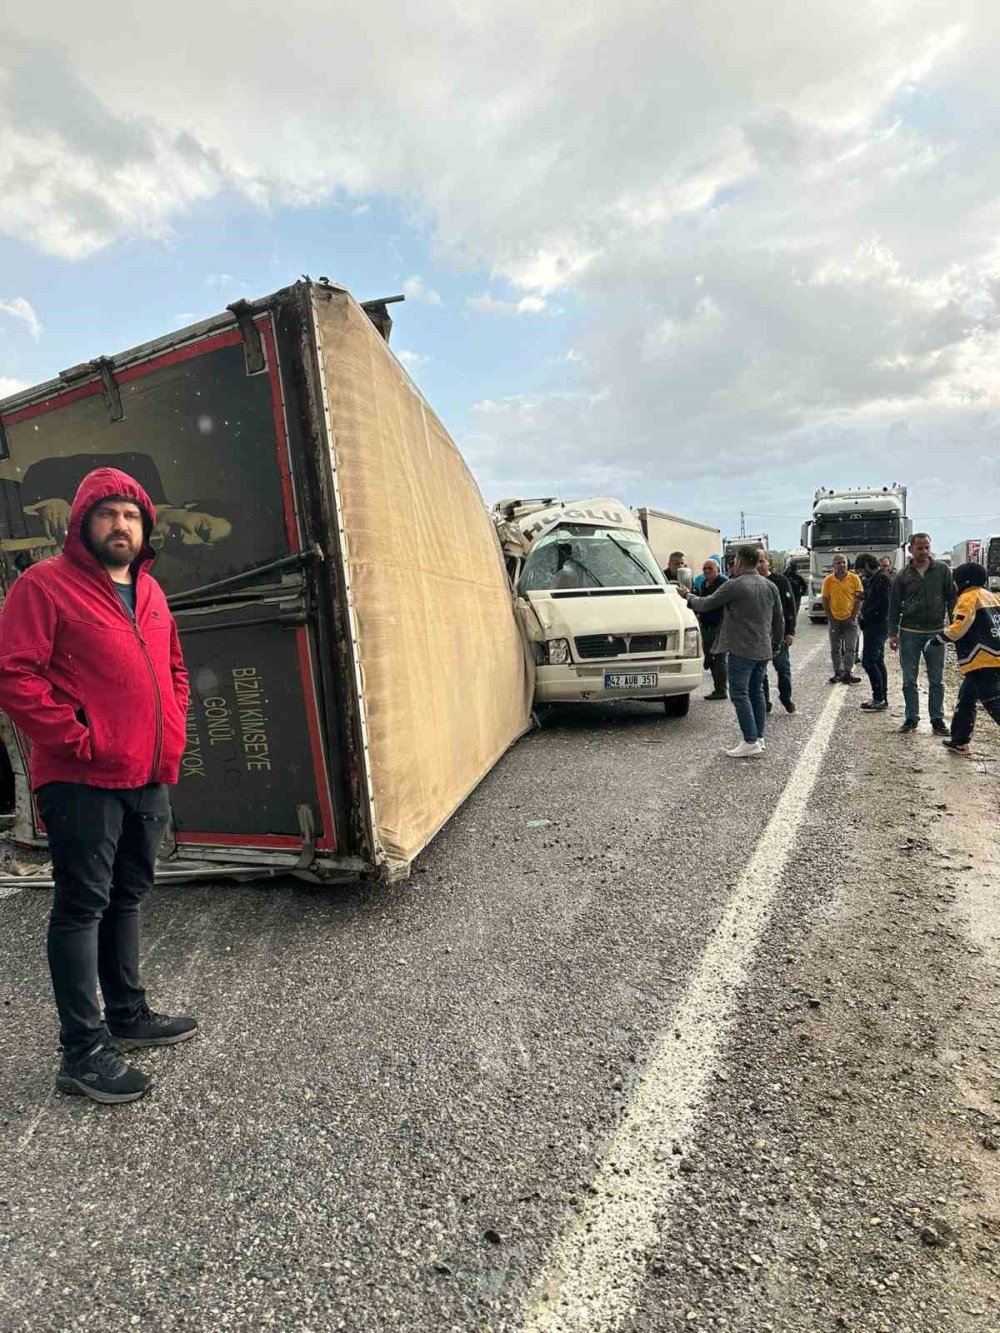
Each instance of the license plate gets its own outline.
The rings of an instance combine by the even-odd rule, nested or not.
[[[654,671],[634,673],[606,672],[604,678],[605,690],[628,690],[654,688],[658,687],[658,673]]]

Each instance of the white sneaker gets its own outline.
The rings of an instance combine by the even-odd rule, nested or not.
[[[763,752],[763,747],[759,741],[749,743],[742,739],[735,747],[725,751],[726,755],[730,757],[751,757],[760,756]]]

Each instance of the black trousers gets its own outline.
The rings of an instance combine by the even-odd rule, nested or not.
[[[951,723],[951,739],[959,744],[966,744],[972,739],[975,722],[977,702],[981,703],[985,710],[994,721],[1000,724],[1000,668],[982,668],[969,672],[963,676],[955,710]]]
[[[887,702],[888,679],[885,658],[885,647],[888,635],[887,625],[863,626],[863,644],[861,664],[869,678],[874,702]]]
[[[107,1019],[127,1026],[137,1016],[146,996],[139,979],[140,904],[153,883],[156,853],[169,818],[169,796],[164,784],[117,790],[58,782],[44,785],[35,794],[49,840],[55,886],[54,901],[48,929],[47,951],[60,1027],[60,1042],[69,1060],[79,1058],[107,1036],[98,996],[99,983]]]

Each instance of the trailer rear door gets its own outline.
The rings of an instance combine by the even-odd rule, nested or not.
[[[256,359],[246,351],[240,330],[231,326],[106,364],[100,379],[91,371],[41,391],[0,418],[7,456],[0,464],[0,550],[5,584],[35,560],[58,552],[71,500],[82,477],[96,466],[118,466],[147,489],[160,515],[153,541],[159,552],[153,570],[174,605],[192,685],[187,747],[173,801],[179,844],[297,849],[306,837],[322,850],[337,846],[317,687],[315,631],[307,560],[303,553],[271,315],[254,319]]]

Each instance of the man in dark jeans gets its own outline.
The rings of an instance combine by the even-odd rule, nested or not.
[[[724,608],[725,612],[715,648],[727,652],[730,694],[742,735],[740,742],[725,752],[732,758],[757,757],[765,752],[766,709],[762,683],[769,662],[781,646],[784,622],[779,595],[774,586],[759,575],[756,569],[761,553],[758,547],[743,545],[738,548],[733,566],[735,575],[708,597],[695,596],[682,586],[677,589],[697,615]]]
[[[784,575],[772,572],[769,555],[766,551],[762,551],[757,568],[759,573],[777,588],[781,604],[784,621],[784,636],[780,647],[771,662],[777,674],[779,699],[788,714],[797,710],[792,697],[792,674],[790,658],[790,648],[795,638],[798,610],[798,603],[789,581]],[[771,711],[768,674],[765,673],[763,682],[766,710]]]
[[[924,661],[928,684],[928,708],[933,732],[942,737],[950,735],[944,719],[944,648],[940,633],[951,617],[956,595],[950,569],[943,562],[931,558],[931,537],[925,532],[913,533],[909,543],[910,560],[892,583],[889,611],[889,648],[899,652],[905,707],[905,719],[899,730],[905,734],[916,732],[919,720],[919,695],[917,682],[921,657]]]
[[[11,586],[0,619],[0,706],[31,741],[31,780],[49,840],[56,889],[48,932],[48,958],[59,1017],[62,1058],[56,1088],[107,1103],[135,1101],[150,1088],[152,1080],[122,1059],[122,1050],[179,1042],[196,1034],[196,1020],[159,1014],[149,1008],[139,975],[139,916],[141,900],[152,886],[157,847],[169,817],[167,784],[175,783],[184,746],[188,685],[176,628],[161,589],[148,572],[155,512],[146,492],[126,473],[102,467],[85,477],[73,502],[62,554],[29,567]],[[103,1018],[98,998],[98,982],[105,1002]]]
[[[863,644],[861,664],[869,679],[872,690],[872,700],[861,703],[862,710],[869,712],[885,711],[888,707],[887,692],[888,680],[885,659],[885,648],[888,635],[888,621],[891,581],[884,571],[878,559],[872,554],[862,554],[856,558],[855,567],[863,582],[864,596],[859,621],[863,636]]]
[[[727,653],[714,651],[714,645],[718,637],[724,611],[719,609],[709,612],[704,612],[698,616],[704,649],[704,665],[712,674],[713,690],[704,697],[708,700],[724,700],[728,698]],[[703,565],[703,580],[699,596],[710,596],[729,580],[722,574],[715,559],[707,559]]]

